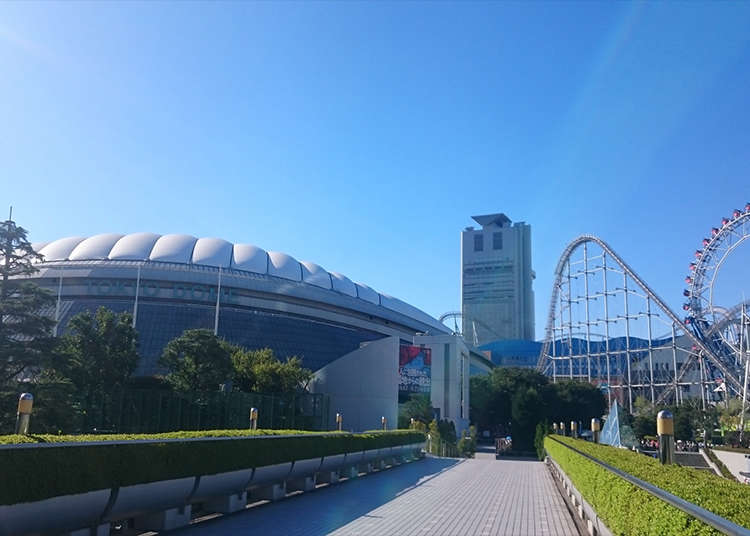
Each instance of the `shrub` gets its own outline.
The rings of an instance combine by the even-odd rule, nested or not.
[[[750,512],[746,509],[750,501],[750,488],[706,472],[674,465],[665,467],[655,459],[627,450],[557,436],[546,438],[544,444],[548,453],[568,475],[575,485],[614,534],[692,535],[697,534],[718,534],[715,530],[651,495],[562,445],[558,441],[568,444],[585,453],[742,526],[750,527]]]
[[[0,466],[3,476],[0,480],[0,505],[27,502],[63,495],[184,477],[213,474],[298,460],[425,441],[424,433],[412,431],[368,432],[359,434],[337,433],[318,434],[293,431],[278,431],[222,430],[224,431],[180,432],[151,435],[73,436],[0,436],[0,443],[10,444],[29,443],[50,443],[31,448],[24,446],[0,448]],[[187,439],[209,438],[203,441],[139,442],[138,439]],[[104,443],[95,445],[72,445],[68,442],[100,441]],[[294,436],[276,437],[285,432]],[[69,443],[60,446],[53,443]]]

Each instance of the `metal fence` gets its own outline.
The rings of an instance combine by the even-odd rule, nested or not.
[[[329,396],[322,394],[298,393],[287,395],[277,395],[236,392],[220,392],[183,394],[161,389],[125,389],[98,396],[84,404],[75,400],[61,408],[59,394],[48,389],[35,395],[35,407],[30,430],[37,433],[154,433],[187,430],[232,429],[250,428],[249,414],[252,407],[258,408],[258,428],[274,429],[328,430]],[[15,416],[13,411],[0,416],[0,433],[11,433]]]

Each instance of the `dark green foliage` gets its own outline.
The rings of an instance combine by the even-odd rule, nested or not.
[[[544,440],[546,436],[550,433],[549,425],[546,420],[545,421],[538,423],[536,427],[534,441],[534,447],[536,451],[537,455],[540,460],[543,460],[545,456]]]
[[[429,395],[423,394],[411,394],[408,400],[399,406],[399,428],[410,428],[412,417],[417,422],[427,425],[432,421],[434,413],[434,408],[432,407]]]
[[[232,367],[229,347],[209,330],[201,329],[187,330],[179,337],[169,342],[165,348],[159,362],[169,370],[166,379],[175,390],[181,392],[203,392],[219,390],[219,385],[230,380]]]
[[[90,408],[94,399],[110,391],[124,387],[137,365],[139,357],[137,351],[137,334],[132,325],[132,316],[128,313],[117,314],[107,308],[101,307],[93,315],[89,310],[75,315],[68,324],[67,333],[60,338],[56,351],[56,355],[50,368],[56,371],[73,385],[85,411]]]
[[[233,380],[235,388],[245,392],[256,392],[273,394],[290,393],[305,388],[312,377],[312,372],[302,367],[302,361],[297,357],[292,357],[283,362],[279,360],[269,348],[250,350],[232,345],[228,345],[230,352],[233,371]]]
[[[495,368],[490,376],[471,377],[470,384],[471,418],[480,430],[490,430],[497,436],[511,435],[513,440],[513,450],[519,452],[529,452],[535,450],[535,437],[538,424],[544,421],[559,422],[581,421],[586,429],[593,417],[601,417],[606,410],[606,401],[599,389],[585,382],[561,381],[549,384],[548,378],[534,370],[518,368]]]
[[[213,474],[335,454],[422,442],[426,439],[423,433],[411,431],[371,432],[359,434],[334,433],[324,434],[312,434],[296,431],[262,431],[236,430],[232,431],[182,432],[152,436],[42,436],[34,437],[10,436],[0,437],[0,443],[56,442],[77,441],[106,441],[103,445],[82,446],[73,445],[26,448],[0,449],[0,465],[3,469],[3,477],[0,481],[0,505],[34,501],[56,496],[182,477]],[[182,441],[147,443],[105,444],[109,442],[149,439],[244,437],[248,439],[205,441]],[[273,437],[286,432],[297,437]]]
[[[26,230],[17,226],[11,219],[0,223],[0,387],[28,372],[31,368],[40,366],[44,357],[48,354],[53,344],[51,333],[54,324],[53,320],[40,314],[41,310],[55,302],[52,295],[35,285],[16,277],[31,275],[37,271],[32,262],[42,259],[32,248],[26,237]]]
[[[671,535],[718,534],[714,529],[690,517],[673,507],[639,489],[555,441],[561,441],[630,474],[745,527],[750,527],[750,510],[746,509],[750,501],[750,487],[721,478],[709,472],[674,465],[664,466],[654,459],[631,451],[558,436],[548,436],[544,442],[547,452],[564,470],[587,501],[591,504],[613,533],[618,534]]]

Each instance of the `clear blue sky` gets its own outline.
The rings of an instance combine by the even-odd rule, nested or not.
[[[104,232],[178,232],[251,243],[313,261],[407,301],[434,315],[459,308],[459,233],[473,214],[500,212],[532,224],[538,337],[542,335],[555,262],[566,243],[580,233],[594,233],[609,241],[673,307],[679,308],[686,266],[704,234],[734,208],[750,200],[750,4],[734,3],[261,3],[18,3],[0,4],[0,205],[14,204],[16,218],[36,241]]]

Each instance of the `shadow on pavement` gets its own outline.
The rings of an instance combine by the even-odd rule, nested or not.
[[[323,487],[273,503],[253,507],[244,511],[208,520],[173,532],[174,534],[209,535],[250,533],[267,535],[276,534],[302,534],[312,536],[327,534],[363,516],[403,494],[420,486],[429,486],[431,480],[443,472],[463,462],[461,459],[428,457],[421,460],[342,482],[336,485]]]

